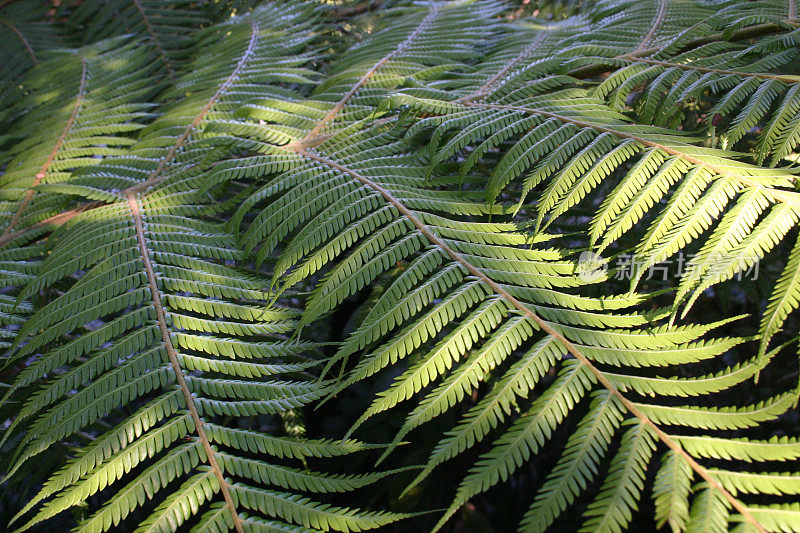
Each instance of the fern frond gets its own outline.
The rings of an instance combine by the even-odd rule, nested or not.
[[[228,6],[223,3],[207,3],[195,4],[183,1],[145,0],[117,0],[110,2],[62,2],[58,7],[60,16],[64,17],[66,29],[83,43],[89,43],[115,36],[133,33],[142,36],[157,52],[159,64],[166,74],[172,79],[190,58],[190,53],[200,30],[209,25],[224,20],[225,16],[242,8],[245,13],[247,6]]]
[[[474,210],[443,211],[449,205],[436,201],[445,190],[426,196],[425,180],[412,189],[414,162],[390,144],[377,148],[392,137],[378,131],[363,138],[361,153],[376,151],[361,172],[347,165],[363,165],[352,153],[355,130],[346,137],[349,144],[337,151],[337,134],[314,151],[297,150],[298,161],[285,172],[280,172],[254,196],[254,204],[276,196],[255,218],[244,239],[253,250],[267,236],[267,252],[282,235],[310,235],[309,227],[322,228],[330,206],[356,210],[348,216],[354,226],[371,213],[338,201],[339,195],[297,210],[314,188],[328,182],[366,197],[372,188],[397,214],[377,219],[369,233],[358,231],[348,243],[322,255],[328,261],[342,254],[335,267],[322,280],[309,301],[301,323],[311,323],[400,260],[410,261],[409,270],[400,277],[403,288],[386,290],[381,308],[407,309],[401,315],[374,313],[327,366],[344,359],[394,330],[398,332],[364,356],[337,389],[368,377],[424,348],[440,332],[445,333],[425,358],[413,365],[373,402],[356,424],[421,392],[429,383],[443,379],[410,416],[398,438],[449,409],[519,345],[541,329],[563,346],[549,357],[567,351],[580,360],[562,363],[565,383],[556,382],[531,406],[530,417],[519,418],[466,479],[440,525],[464,502],[505,478],[542,445],[558,424],[600,378],[616,398],[628,385],[648,394],[656,390],[645,386],[646,380],[629,379],[598,371],[568,338],[588,347],[635,347],[636,327],[646,323],[635,314],[606,317],[579,312],[561,312],[536,303],[537,288],[564,290],[581,284],[570,265],[559,266],[559,256],[544,261],[546,253],[503,245],[485,246],[480,232],[474,242],[466,224],[458,235],[440,237],[423,220],[450,219],[446,227],[457,227],[457,216]],[[748,427],[786,411],[796,398],[789,394],[749,408],[716,409],[704,416],[703,407],[686,407],[693,417],[682,417],[678,408],[657,405],[625,403],[625,407],[643,420],[692,427]],[[759,367],[753,362],[712,376],[699,377],[687,384],[701,394],[721,389],[704,385],[707,379],[720,380],[722,389],[753,376]],[[665,342],[664,349],[693,341],[708,328],[693,332],[667,329],[645,333],[651,343]],[[429,464],[422,476],[437,464],[461,452],[489,431],[487,426],[473,429],[457,443],[447,444],[433,464]],[[622,526],[633,492],[630,488],[607,512]],[[409,307],[401,301],[413,290],[439,298],[437,305]],[[497,420],[514,395],[509,391],[481,416]],[[668,380],[663,383],[673,395],[688,393],[678,381]],[[587,326],[613,323],[627,330],[590,330]],[[432,274],[451,262],[463,273],[444,271],[441,280]],[[434,259],[417,234],[437,248],[441,256]],[[398,169],[396,177],[375,173],[375,169]],[[474,342],[486,348],[466,358]],[[272,149],[281,159],[291,152],[276,146]],[[522,313],[528,324],[518,321],[508,310]],[[512,378],[526,381],[517,364]],[[535,297],[526,307],[516,297]],[[443,332],[443,327],[458,318],[459,324]],[[302,263],[305,275],[318,269]],[[695,463],[691,466],[705,476],[712,476]],[[317,247],[327,247],[328,239],[317,239]],[[544,371],[556,362],[539,362]],[[534,267],[540,272],[536,277],[526,275]],[[658,436],[677,446],[664,432]],[[290,242],[286,250],[295,250],[298,243]],[[311,253],[308,261],[322,265]],[[278,213],[297,213],[288,219]],[[511,345],[499,341],[508,335]],[[533,307],[544,319],[529,311]]]
[[[0,79],[0,118],[7,121],[10,109],[16,100],[24,95],[24,91],[18,84],[22,76],[31,68],[46,60],[48,51],[60,47],[63,43],[54,26],[46,20],[46,9],[42,3],[28,4],[4,3],[0,10],[0,57],[3,67]],[[8,134],[4,131],[0,139]]]
[[[7,238],[12,232],[37,223],[59,212],[65,206],[50,194],[36,195],[37,185],[65,182],[76,168],[96,163],[94,157],[118,155],[133,142],[129,136],[142,128],[149,117],[150,101],[154,94],[153,65],[153,50],[134,41],[118,39],[63,53],[40,65],[28,74],[24,82],[32,93],[29,98],[16,103],[23,113],[14,126],[14,134],[26,138],[10,151],[11,158],[0,181],[3,193],[3,239]]]
[[[276,5],[208,30],[211,45],[199,64],[208,66],[185,76],[181,91],[216,78],[219,86],[173,103],[125,153],[74,175],[60,193],[100,199],[103,204],[80,213],[48,236],[48,254],[36,278],[25,286],[22,297],[59,287],[60,295],[36,311],[20,329],[6,363],[32,358],[5,396],[24,405],[3,438],[18,435],[9,476],[54,444],[89,432],[95,439],[49,479],[41,491],[16,517],[24,530],[99,495],[98,503],[78,525],[79,530],[103,531],[115,528],[142,506],[156,506],[140,523],[141,530],[175,530],[197,515],[203,528],[239,530],[271,520],[342,531],[365,530],[396,520],[404,515],[331,506],[306,497],[301,493],[346,492],[373,483],[394,472],[350,476],[330,475],[283,463],[279,460],[341,456],[365,447],[356,443],[336,443],[268,435],[263,422],[321,397],[328,388],[306,372],[318,362],[307,353],[317,345],[283,335],[295,329],[296,312],[269,306],[268,279],[235,268],[245,260],[223,225],[206,217],[209,199],[197,194],[199,173],[193,170],[213,150],[201,144],[199,124],[218,108],[235,105],[229,95],[252,83],[281,83],[281,72],[302,72],[308,36],[286,40],[284,33],[307,27],[306,6],[294,8],[289,16]],[[275,56],[298,51],[277,75],[267,67]],[[267,22],[281,22],[267,32],[258,28]],[[230,47],[236,32],[241,49]]]
[[[497,384],[441,441],[415,483],[495,430],[500,434],[465,478],[437,529],[465,502],[507,478],[547,442],[557,426],[598,387],[621,403],[623,419],[632,424],[612,458],[607,482],[589,508],[586,528],[601,524],[617,531],[625,528],[640,497],[656,440],[672,449],[684,469],[708,483],[710,496],[746,515],[746,506],[709,470],[699,464],[662,426],[704,432],[755,427],[792,409],[797,393],[789,392],[747,405],[706,407],[702,400],[683,406],[661,400],[670,396],[706,397],[754,378],[765,363],[759,358],[686,378],[654,378],[623,369],[599,369],[600,361],[637,368],[711,359],[742,340],[703,338],[714,325],[703,328],[646,325],[649,319],[636,310],[637,296],[618,308],[624,313],[574,309],[575,296],[596,281],[581,280],[570,257],[537,245],[551,237],[542,229],[610,181],[625,183],[595,233],[598,239],[615,230],[606,247],[630,229],[666,195],[670,202],[653,221],[638,250],[650,266],[694,241],[740,195],[762,195],[768,207],[790,219],[798,204],[790,173],[740,163],[728,152],[695,146],[693,136],[632,121],[566,78],[538,90],[510,80],[480,101],[446,95],[432,78],[426,85],[402,89],[382,102],[383,120],[343,112],[350,99],[314,124],[340,119],[340,128],[311,142],[301,131],[282,138],[291,128],[306,129],[312,116],[299,120],[276,111],[236,127],[239,138],[224,141],[235,150],[257,152],[229,164],[217,167],[214,182],[260,177],[266,180],[241,206],[232,223],[241,228],[244,250],[260,261],[280,248],[275,284],[283,290],[320,273],[316,288],[307,301],[301,325],[312,325],[369,284],[382,283],[383,292],[362,311],[364,316],[326,367],[342,364],[344,375],[335,392],[396,366],[396,378],[356,419],[351,432],[368,419],[408,401],[416,402],[390,448],[417,428],[454,408],[483,381]],[[528,246],[521,246],[526,233],[501,225],[528,205],[526,195],[537,193],[538,230]],[[487,161],[492,164],[487,184],[463,188],[449,170],[457,163],[466,177]],[[697,498],[693,511],[677,512],[691,525],[718,507]],[[532,400],[523,415],[502,428],[518,400]],[[752,234],[746,251],[767,250],[770,238]],[[346,95],[360,92],[364,79],[354,75]],[[630,185],[628,168],[650,187]],[[562,500],[554,499],[546,511],[557,517]],[[540,382],[550,369],[560,373],[555,381]],[[363,67],[371,78],[384,64]],[[475,202],[482,188],[488,192],[488,203]],[[517,200],[517,212],[497,199]],[[490,229],[489,215],[502,220]],[[406,127],[409,109],[417,119]],[[541,384],[541,395],[530,395]]]
[[[653,497],[655,504],[655,516],[658,528],[668,523],[673,533],[683,531],[689,518],[689,499],[691,491],[691,483],[693,475],[691,467],[671,450],[664,455],[656,477],[653,489]]]

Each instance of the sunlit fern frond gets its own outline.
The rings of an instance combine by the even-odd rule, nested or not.
[[[146,101],[160,85],[156,80],[157,55],[152,47],[114,38],[79,49],[77,54],[66,50],[25,78],[32,95],[16,104],[25,112],[15,123],[12,134],[24,139],[11,149],[12,158],[2,177],[0,192],[6,200],[6,225],[2,238],[4,262],[4,287],[14,289],[10,296],[32,279],[45,245],[39,239],[83,210],[117,199],[120,191],[140,192],[198,165],[211,149],[202,146],[200,133],[208,118],[231,118],[239,105],[269,96],[293,94],[285,85],[292,84],[298,88],[310,83],[313,74],[304,67],[308,61],[311,23],[310,6],[296,4],[267,7],[206,30],[201,37],[205,47],[190,70],[158,98],[162,101],[157,114]],[[80,168],[98,163],[99,156],[108,159],[104,166],[79,172]],[[142,131],[143,123],[155,115],[159,117]],[[21,321],[19,315],[8,315],[8,323]],[[30,305],[26,303],[16,309],[21,312]],[[130,136],[138,133],[137,142]]]
[[[409,414],[388,453],[410,432],[452,410],[486,379],[495,387],[443,437],[416,483],[425,478],[433,469],[482,441],[500,424],[508,426],[465,478],[441,524],[463,503],[505,479],[542,446],[559,425],[599,387],[609,414],[603,448],[618,434],[623,440],[601,491],[587,516],[586,528],[613,515],[618,527],[625,527],[640,496],[643,473],[652,464],[655,441],[679,448],[674,439],[660,429],[661,425],[709,432],[750,427],[783,414],[797,399],[791,390],[755,404],[707,409],[700,398],[729,389],[756,375],[763,362],[757,357],[688,378],[664,375],[668,367],[714,360],[744,339],[706,338],[708,331],[719,324],[676,327],[650,325],[666,315],[638,309],[645,297],[631,295],[585,298],[574,292],[582,286],[607,279],[602,273],[587,281],[564,252],[538,245],[553,236],[530,236],[511,224],[478,222],[492,211],[501,217],[506,208],[482,204],[441,179],[428,181],[425,165],[398,141],[398,132],[384,125],[358,132],[356,124],[310,150],[296,151],[260,144],[261,155],[236,160],[252,175],[277,173],[243,205],[255,215],[243,236],[244,247],[262,258],[281,242],[283,248],[276,265],[276,283],[286,288],[330,266],[308,300],[300,324],[312,325],[355,293],[375,282],[387,284],[381,296],[363,313],[364,318],[328,364],[328,368],[358,356],[336,391],[392,368],[401,370],[390,387],[379,395],[353,426],[419,396],[420,402]],[[576,479],[563,488],[567,502],[574,502],[582,482]],[[684,453],[680,460],[690,462],[692,475],[714,477]],[[533,401],[516,421],[509,416],[514,404]],[[545,504],[554,519],[562,510],[559,497]],[[218,165],[218,172],[236,177],[238,169]],[[641,369],[660,367],[659,378],[648,377]],[[690,399],[685,405],[658,401],[672,397]],[[618,427],[623,418],[634,424],[626,432]],[[597,462],[603,455],[595,451],[584,459]],[[402,273],[386,278],[400,264]]]
[[[325,504],[325,494],[351,491],[382,479],[388,473],[374,472],[356,475],[328,474],[307,469],[304,460],[345,455],[366,448],[361,443],[308,440],[283,434],[281,418],[324,394],[328,387],[312,374],[318,363],[313,342],[288,338],[296,328],[297,311],[269,304],[268,277],[238,269],[244,258],[222,223],[206,218],[211,197],[198,195],[203,174],[199,169],[210,149],[199,147],[201,125],[209,116],[224,119],[239,100],[288,93],[280,84],[301,81],[309,26],[304,9],[275,5],[210,30],[197,68],[177,85],[192,96],[173,103],[126,152],[76,174],[59,192],[95,202],[55,230],[47,239],[47,258],[22,293],[23,302],[35,294],[55,294],[22,325],[5,363],[26,362],[4,399],[22,406],[3,439],[15,441],[13,463],[6,474],[13,479],[20,469],[59,443],[79,444],[81,450],[50,476],[39,494],[18,513],[15,522],[25,529],[92,501],[77,526],[78,531],[109,531],[135,519],[140,531],[173,531],[190,526],[199,532],[256,529],[362,531],[399,519],[403,515]],[[292,60],[282,56],[298,51]]]
[[[20,330],[14,360],[33,357],[6,395],[23,405],[5,436],[23,432],[9,475],[59,442],[90,440],[46,483],[39,495],[22,510],[24,529],[95,497],[97,502],[78,525],[78,531],[109,531],[142,506],[150,512],[140,526],[142,531],[173,531],[188,520],[197,530],[222,531],[255,527],[263,520],[279,520],[315,529],[364,530],[398,518],[395,514],[365,512],[317,503],[321,493],[352,490],[381,478],[380,473],[346,477],[308,471],[289,459],[341,455],[360,448],[354,443],[333,444],[281,437],[273,417],[324,395],[325,387],[306,372],[317,362],[306,354],[314,344],[286,339],[293,328],[293,310],[267,307],[264,281],[227,265],[242,257],[220,225],[202,220],[199,206],[186,202],[195,192],[174,191],[126,196],[118,202],[80,214],[50,237],[52,250],[29,292],[58,287],[63,294],[36,312]]]
[[[3,339],[13,336],[15,328],[31,309],[32,301],[16,301],[19,290],[32,279],[45,252],[42,236],[46,234],[46,221],[63,218],[62,211],[69,205],[69,198],[57,190],[72,177],[72,171],[96,163],[103,158],[121,154],[133,142],[132,138],[150,118],[151,101],[158,86],[153,77],[155,56],[152,49],[135,40],[122,38],[77,49],[52,52],[53,58],[42,62],[17,81],[25,94],[13,104],[15,119],[8,129],[9,147],[5,154],[8,162],[0,179],[0,262],[2,269],[0,284],[4,299],[0,322]],[[50,188],[49,193],[36,187]]]
[[[9,161],[0,180],[3,237],[35,224],[58,212],[64,206],[51,195],[37,193],[36,187],[40,185],[55,185],[69,180],[72,170],[97,162],[97,157],[119,155],[133,142],[131,136],[143,127],[150,116],[151,100],[157,87],[153,77],[154,50],[136,41],[115,39],[78,49],[61,51],[52,59],[36,67],[20,82],[29,94],[14,104],[22,114],[15,122],[10,134],[17,140],[9,150]]]
[[[310,99],[295,103],[284,98],[276,101],[266,101],[246,114],[250,117],[271,121],[276,120],[298,131],[306,130],[297,142],[304,146],[312,145],[339,128],[370,115],[390,90],[405,84],[432,83],[445,72],[458,72],[469,69],[469,64],[480,58],[482,48],[498,29],[494,16],[501,10],[497,2],[469,0],[444,3],[431,1],[412,8],[407,7],[382,11],[383,23],[361,42],[352,47],[330,64],[325,82],[320,84],[313,92]]]
[[[637,259],[630,286],[635,287],[652,267],[671,258],[714,227],[698,254],[692,259],[675,301],[675,307],[689,305],[707,288],[749,269],[775,247],[797,221],[800,196],[792,190],[794,176],[787,172],[749,165],[727,157],[733,154],[696,145],[693,138],[679,132],[636,123],[577,88],[571,88],[567,78],[564,89],[537,94],[533,82],[496,98],[490,97],[478,102],[449,102],[395,95],[397,105],[411,106],[429,116],[411,127],[411,134],[430,129],[432,166],[455,159],[467,146],[475,146],[461,164],[462,173],[468,173],[488,151],[503,143],[509,143],[491,170],[486,186],[486,196],[491,203],[502,193],[516,198],[518,209],[530,203],[536,212],[535,227],[545,227],[602,188],[609,188],[586,231],[598,254],[642,224],[648,224],[633,252]],[[797,304],[789,297],[780,311],[784,315]]]

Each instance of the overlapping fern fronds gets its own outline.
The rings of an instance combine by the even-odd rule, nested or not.
[[[499,42],[494,75],[465,78],[455,70],[427,79],[415,76],[382,102],[377,116],[339,113],[370,77],[379,75],[385,60],[367,66],[336,107],[298,139],[276,146],[273,128],[286,128],[280,115],[258,116],[263,124],[242,125],[234,145],[261,153],[217,166],[212,181],[268,175],[267,182],[244,202],[232,224],[246,223],[242,242],[261,259],[280,246],[275,283],[288,288],[330,265],[307,302],[301,325],[313,324],[357,292],[377,282],[383,291],[361,311],[362,318],[327,367],[348,363],[338,391],[393,366],[399,374],[355,422],[351,432],[367,419],[412,400],[413,405],[394,443],[463,402],[484,382],[492,388],[443,434],[414,485],[438,467],[491,437],[492,443],[465,476],[440,526],[464,503],[511,476],[526,460],[540,452],[561,424],[578,417],[578,425],[546,483],[540,487],[520,525],[522,531],[546,531],[592,482],[601,485],[583,514],[585,531],[626,529],[642,498],[647,471],[659,472],[653,490],[659,522],[679,529],[742,523],[749,527],[764,527],[757,517],[769,512],[757,496],[767,494],[789,497],[799,490],[794,473],[704,467],[698,461],[712,457],[760,462],[759,449],[777,461],[791,461],[797,454],[797,440],[771,443],[728,438],[729,433],[759,426],[793,409],[798,392],[790,387],[749,404],[721,404],[715,399],[756,378],[778,351],[767,352],[769,338],[796,303],[795,257],[777,287],[785,296],[767,312],[779,317],[760,330],[761,349],[747,339],[708,336],[723,323],[674,325],[668,308],[647,308],[650,295],[633,292],[649,269],[696,241],[722,216],[723,220],[694,260],[696,278],[686,277],[673,311],[683,302],[681,294],[696,296],[761,259],[798,222],[792,173],[740,163],[732,153],[703,146],[693,134],[633,121],[612,107],[584,80],[570,75],[578,45],[607,47],[605,30],[615,22],[639,27],[639,16],[619,4],[620,18],[604,15],[601,23],[579,22],[546,30],[540,41],[556,51],[536,62],[534,45]],[[638,232],[642,217],[653,213],[638,241],[631,292],[592,298],[590,286],[607,281],[605,275],[580,276],[569,250],[541,246],[547,241],[562,242],[546,228],[601,190],[610,191],[595,204],[596,214],[586,228],[587,244],[602,252],[629,232]],[[632,50],[688,46],[685,13],[661,13]],[[746,7],[733,6],[722,20],[732,30],[770,23]],[[799,517],[789,509],[771,516],[769,528],[794,529]],[[751,355],[732,364],[721,357],[751,350]],[[341,125],[333,134],[318,135],[331,120]],[[511,415],[519,403],[525,405],[519,418]],[[783,36],[792,24],[774,25]],[[441,90],[462,84],[461,94]],[[397,36],[395,51],[408,45]]]
[[[17,2],[0,4],[0,63],[3,67],[0,77],[0,121],[5,121],[9,113],[8,107],[25,92],[18,85],[20,77],[28,70],[46,58],[46,52],[63,44],[57,30],[46,19],[46,6],[38,2],[34,3],[28,2],[24,4]]]
[[[397,518],[393,515],[361,512],[316,503],[317,494],[350,490],[377,480],[382,474],[341,477],[306,471],[279,459],[334,456],[357,450],[359,445],[297,440],[263,432],[261,418],[302,406],[324,393],[325,387],[306,373],[317,361],[305,354],[314,345],[286,340],[285,334],[293,329],[292,310],[265,307],[264,282],[224,265],[241,257],[219,225],[201,220],[198,207],[187,207],[185,197],[195,194],[176,183],[172,191],[145,195],[128,194],[125,199],[78,216],[50,237],[52,252],[29,292],[61,285],[64,294],[33,315],[21,329],[15,359],[41,353],[18,377],[8,395],[24,402],[7,436],[27,425],[9,474],[59,441],[77,439],[86,431],[94,437],[47,484],[22,512],[37,509],[25,527],[54,516],[102,490],[102,503],[77,525],[81,531],[110,531],[142,504],[152,511],[140,526],[145,530],[164,531],[198,516],[197,529],[211,531],[257,527],[272,518],[319,529],[363,530]],[[86,273],[64,288],[65,279],[77,269]],[[313,500],[301,494],[306,490],[315,495]],[[108,427],[103,420],[118,420]]]
[[[116,0],[107,2],[64,1],[59,4],[58,16],[65,18],[63,31],[75,35],[82,43],[90,43],[112,36],[134,33],[141,36],[157,51],[160,64],[168,76],[174,77],[177,69],[189,58],[200,29],[222,20],[239,6],[227,6],[226,3],[152,0]]]
[[[77,169],[97,162],[98,158],[119,155],[133,142],[131,136],[140,130],[151,117],[152,99],[158,86],[154,77],[154,50],[131,38],[119,38],[77,49],[52,52],[52,58],[36,66],[20,80],[16,81],[26,95],[9,108],[14,119],[7,141],[6,162],[0,182],[0,257],[3,265],[0,285],[3,289],[1,322],[3,338],[14,335],[6,326],[20,322],[29,308],[29,302],[16,302],[17,291],[32,279],[45,252],[40,238],[47,232],[47,221],[60,219],[69,199],[57,192],[40,191],[37,187],[53,191],[69,180]]]
[[[95,531],[136,524],[141,531],[358,530],[385,527],[410,513],[365,510],[323,494],[356,490],[413,465],[397,448],[410,440],[422,469],[398,482],[404,497],[433,483],[439,471],[455,478],[430,529],[443,529],[463,506],[523,477],[528,463],[550,465],[525,492],[518,530],[622,531],[644,523],[679,531],[800,531],[798,434],[773,435],[797,410],[796,331],[784,331],[800,301],[800,247],[796,244],[800,197],[795,188],[797,81],[790,69],[797,58],[797,8],[794,2],[725,0],[693,3],[601,1],[564,20],[520,18],[519,6],[488,0],[397,2],[359,26],[359,41],[335,58],[349,30],[326,33],[317,22],[333,11],[295,2],[264,6],[198,32],[188,30],[252,3],[223,2],[191,15],[184,4],[141,1],[68,6],[75,23],[84,12],[94,32],[137,31],[148,54],[147,73],[174,70],[154,109],[113,147],[87,141],[80,153],[57,152],[66,172],[42,180],[8,166],[1,191],[10,196],[8,256],[15,264],[4,303],[14,315],[5,363],[20,369],[4,400],[21,406],[4,437],[12,451],[11,480],[47,450],[63,444],[68,458],[14,520],[24,529],[71,510],[79,514],[78,530]],[[335,440],[292,437],[278,427],[298,411],[330,405],[355,390],[370,396]],[[400,421],[376,466],[351,475],[324,473],[303,461],[346,456],[369,447],[349,437],[393,418]],[[762,260],[776,269],[769,297],[743,282],[753,317],[696,310]],[[46,154],[52,131],[32,131],[47,102],[20,107],[15,158]],[[693,253],[675,282],[650,280],[652,269],[684,252]],[[357,303],[335,346],[319,344],[329,317]],[[632,255],[630,281],[602,265]],[[175,11],[180,30],[158,23],[162,8]],[[765,388],[759,377],[781,371],[788,377]],[[411,511],[431,510],[401,497],[394,503]],[[152,98],[143,88],[126,106]],[[70,133],[82,114],[66,115]],[[95,26],[107,15],[120,24]]]
[[[323,395],[327,387],[310,373],[318,364],[314,343],[287,338],[295,328],[296,311],[269,305],[268,279],[237,269],[243,257],[223,225],[205,217],[211,198],[198,196],[203,175],[198,168],[210,150],[199,145],[202,121],[229,115],[233,100],[246,99],[256,86],[259,96],[290,93],[280,82],[308,81],[303,75],[310,29],[307,8],[284,5],[263,9],[208,31],[198,67],[179,81],[175,88],[192,96],[174,101],[125,153],[75,175],[69,184],[39,188],[65,196],[82,197],[100,204],[75,215],[47,238],[47,259],[21,296],[52,292],[59,295],[24,321],[5,363],[29,360],[4,398],[22,405],[4,439],[16,438],[9,475],[61,441],[81,447],[15,517],[22,530],[83,504],[91,495],[99,498],[78,523],[80,531],[109,531],[134,518],[145,531],[167,531],[190,524],[198,531],[289,529],[291,523],[312,530],[362,531],[399,519],[402,515],[323,504],[324,494],[349,491],[380,480],[386,473],[342,476],[304,469],[302,459],[342,456],[366,447],[358,443],[309,440],[280,435],[280,416]],[[145,519],[133,512],[146,508]]]
[[[33,225],[59,212],[64,207],[47,194],[37,194],[36,187],[40,185],[54,185],[66,181],[77,168],[96,162],[95,157],[120,155],[132,142],[131,136],[149,120],[150,102],[157,88],[154,77],[154,50],[136,41],[116,39],[74,50],[65,50],[30,72],[22,83],[30,96],[15,103],[19,115],[13,129],[14,142],[6,153],[10,160],[6,166],[0,184],[3,196],[2,221],[4,236]]]

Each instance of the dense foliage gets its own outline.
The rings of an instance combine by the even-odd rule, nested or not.
[[[364,531],[800,531],[798,308],[800,301],[800,195],[795,180],[800,159],[800,7],[795,0],[379,1],[0,0],[0,338],[2,361],[0,521],[11,530],[266,532]]]

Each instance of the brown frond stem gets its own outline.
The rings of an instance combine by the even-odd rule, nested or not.
[[[67,222],[79,214],[83,212],[91,210],[106,204],[99,202],[92,202],[79,207],[50,217],[43,221],[25,228],[11,232],[0,237],[0,247],[5,246],[6,244],[27,233],[46,228],[59,226]]]
[[[669,0],[660,0],[658,9],[653,19],[653,21],[648,32],[639,44],[632,53],[636,53],[645,48],[656,34],[660,25],[663,21],[665,17]]]
[[[29,43],[25,38],[21,32],[12,24],[4,18],[0,18],[0,22],[6,26],[17,36],[24,46],[31,57],[35,66],[38,62],[33,49]]]
[[[522,106],[475,103],[463,103],[464,106],[491,109],[503,109],[524,112],[558,120],[562,122],[614,135],[619,138],[632,140],[643,145],[663,151],[670,155],[676,156],[694,165],[705,168],[717,175],[728,177],[740,183],[744,186],[760,189],[762,193],[778,202],[789,204],[800,210],[800,193],[772,188],[766,186],[754,179],[732,172],[721,167],[704,161],[679,150],[647,139],[643,137],[623,132],[607,126],[603,126],[551,112]]]
[[[174,78],[175,74],[170,61],[157,36],[152,26],[148,16],[141,4],[139,0],[132,0],[134,4],[141,16],[152,41],[163,61],[168,72],[169,78]]]
[[[178,385],[183,395],[187,407],[193,420],[198,437],[205,451],[208,463],[218,480],[225,504],[231,515],[235,530],[239,533],[243,533],[243,526],[230,493],[228,483],[216,459],[216,455],[204,430],[203,422],[194,403],[194,399],[186,381],[185,375],[178,359],[178,354],[171,341],[171,336],[162,302],[157,280],[146,243],[146,239],[139,201],[135,193],[127,193],[126,197],[134,223],[137,241],[148,283],[154,308],[164,347],[166,351]]]

